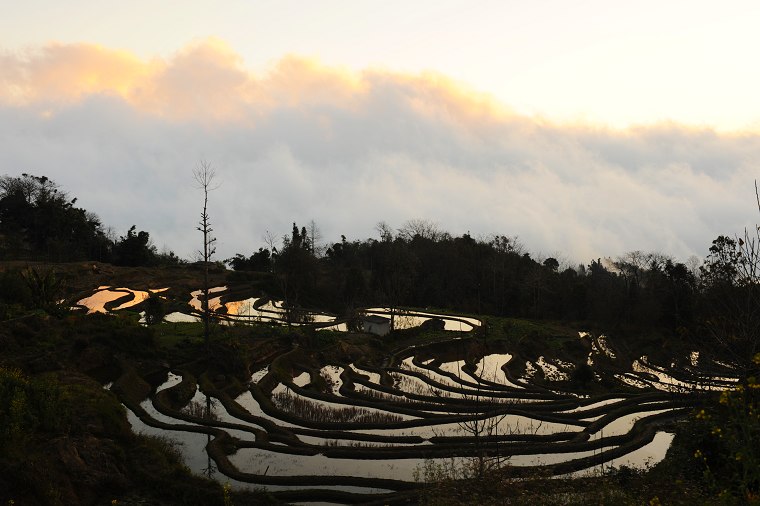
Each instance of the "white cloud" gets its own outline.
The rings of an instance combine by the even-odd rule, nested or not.
[[[290,232],[291,222],[317,221],[326,240],[374,236],[374,224],[382,219],[397,227],[409,218],[430,218],[452,233],[518,235],[533,252],[562,252],[579,262],[636,249],[661,251],[683,258],[704,252],[716,235],[736,232],[760,219],[754,207],[753,181],[759,173],[760,135],[728,134],[669,123],[618,131],[579,124],[561,125],[511,113],[507,108],[436,75],[406,75],[377,71],[351,73],[294,57],[286,57],[261,77],[244,69],[234,52],[216,40],[192,45],[167,60],[142,61],[129,54],[87,45],[56,46],[19,56],[5,54],[0,63],[0,174],[28,172],[51,177],[122,235],[132,223],[150,232],[159,248],[166,244],[182,256],[192,256],[201,239],[194,231],[201,205],[201,192],[193,187],[192,168],[203,158],[216,167],[221,186],[211,194],[210,209],[221,258],[258,249],[266,229],[280,236]]]

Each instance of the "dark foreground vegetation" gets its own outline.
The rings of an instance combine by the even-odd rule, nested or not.
[[[740,380],[735,390],[701,395],[692,414],[674,427],[678,434],[666,460],[647,473],[617,468],[595,478],[568,480],[548,479],[540,475],[515,478],[498,472],[464,480],[453,469],[426,469],[428,482],[382,502],[435,504],[743,504],[760,502],[760,280],[757,230],[738,237],[718,236],[704,264],[689,266],[660,254],[632,253],[611,261],[593,260],[589,265],[561,268],[557,259],[534,260],[514,239],[503,236],[480,239],[451,236],[429,223],[414,221],[395,231],[381,224],[379,240],[355,241],[344,239],[320,251],[315,229],[294,227],[281,243],[227,261],[236,270],[212,269],[212,279],[283,300],[290,306],[320,308],[350,318],[359,308],[374,305],[442,308],[464,313],[493,315],[475,339],[501,340],[522,350],[551,345],[558,333],[587,329],[608,334],[619,346],[643,354],[666,356],[672,350],[700,350],[731,366]],[[210,346],[205,345],[200,324],[139,326],[136,314],[86,315],[68,310],[71,303],[96,286],[130,280],[148,286],[149,280],[196,289],[202,285],[203,270],[150,247],[149,234],[132,228],[119,238],[107,233],[96,216],[82,209],[46,177],[1,178],[0,184],[0,306],[0,500],[1,504],[274,504],[305,499],[297,494],[231,491],[218,482],[189,474],[170,441],[131,433],[122,403],[141,398],[165,378],[167,371],[182,368],[209,386],[244,384],[253,371],[294,346],[315,352],[382,357],[396,347],[425,341],[425,335],[397,331],[384,343],[360,334],[342,335],[262,325],[214,328]],[[118,395],[101,387],[111,380]],[[583,376],[573,379],[583,386]]]

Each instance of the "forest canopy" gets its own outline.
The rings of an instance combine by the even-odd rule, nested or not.
[[[90,260],[133,266],[155,264],[161,260],[177,261],[173,254],[159,255],[150,240],[148,231],[136,231],[136,226],[132,226],[125,235],[118,238],[104,226],[96,214],[76,206],[77,198],[72,198],[49,178],[25,173],[17,177],[7,175],[0,177],[0,259],[18,259],[55,262]]]

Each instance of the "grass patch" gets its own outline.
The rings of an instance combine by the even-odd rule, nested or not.
[[[272,402],[280,410],[291,413],[300,418],[311,421],[327,423],[333,422],[342,423],[395,423],[403,421],[403,417],[390,413],[376,411],[354,406],[334,407],[296,395],[287,390],[272,396]]]
[[[159,347],[166,348],[174,348],[181,344],[194,343],[202,342],[204,338],[204,330],[202,322],[183,322],[179,323],[164,323],[153,327],[155,330],[156,341]]]

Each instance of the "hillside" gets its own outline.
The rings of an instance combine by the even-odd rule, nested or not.
[[[614,379],[616,374],[631,374],[630,363],[646,354],[650,364],[667,364],[673,357],[682,356],[681,375],[687,374],[691,349],[661,336],[608,335],[602,340],[599,328],[579,339],[578,328],[566,323],[480,316],[480,329],[466,338],[433,326],[398,330],[386,337],[263,324],[214,326],[210,348],[204,344],[201,324],[163,324],[145,327],[136,323],[140,304],[108,316],[77,311],[52,318],[30,307],[13,309],[19,315],[2,325],[4,401],[15,407],[5,411],[4,500],[22,504],[96,504],[116,499],[121,503],[210,504],[232,500],[236,505],[320,498],[337,502],[360,501],[447,503],[453,499],[496,504],[504,494],[525,505],[537,500],[567,504],[590,501],[637,504],[643,496],[671,503],[708,502],[717,489],[700,485],[700,462],[693,459],[694,448],[708,448],[709,433],[693,439],[701,424],[684,409],[702,406],[711,398],[688,391],[659,393],[652,373],[638,373],[644,387],[625,386]],[[380,497],[311,490],[321,479],[284,481],[298,486],[293,490],[250,495],[237,485],[226,493],[219,481],[275,483],[272,479],[241,474],[226,456],[246,446],[240,436],[225,441],[225,423],[238,430],[247,422],[265,428],[268,436],[255,430],[256,441],[293,445],[292,438],[324,431],[335,443],[335,457],[385,458],[371,447],[383,441],[339,443],[349,425],[325,425],[273,393],[281,381],[313,403],[336,399],[320,370],[330,364],[343,366],[341,395],[363,409],[408,413],[440,409],[462,428],[477,427],[456,419],[471,410],[499,410],[495,395],[514,398],[514,388],[476,397],[471,393],[452,404],[444,399],[454,394],[466,374],[474,382],[486,379],[476,374],[478,359],[507,353],[512,357],[503,370],[510,382],[526,377],[528,364],[537,367],[539,357],[568,372],[567,379],[551,379],[543,366],[521,386],[524,394],[554,406],[556,419],[565,410],[618,396],[631,401],[599,412],[614,418],[649,402],[676,409],[669,418],[656,417],[626,437],[635,446],[654,436],[653,429],[679,432],[668,458],[649,473],[618,471],[580,480],[542,482],[542,476],[595,465],[593,460],[577,462],[569,467],[481,468],[490,483],[504,484],[482,491],[477,474],[462,482],[463,470],[421,466],[411,486],[378,482],[398,492]],[[103,285],[135,289],[166,288],[167,306],[181,309],[201,282],[202,272],[194,266],[163,268],[123,268],[97,263],[48,265],[65,284],[66,299],[75,302]],[[313,427],[286,437],[287,427],[243,413],[207,432],[215,442],[209,448],[218,481],[206,481],[183,471],[177,459],[188,456],[186,449],[131,433],[127,420],[161,430],[164,415],[171,424],[207,426],[210,414],[237,413],[233,399],[249,389],[272,417]],[[446,455],[460,455],[468,462],[490,462],[488,439],[470,441],[443,438],[432,444]],[[235,272],[213,271],[212,285],[226,287],[230,300],[262,294],[249,276],[242,281]],[[415,374],[430,384],[415,394],[391,379],[395,375]],[[432,383],[430,379],[449,374],[446,364],[464,360],[465,367],[449,379],[454,385]],[[199,394],[215,399],[212,410],[186,411]],[[406,389],[406,402],[393,407],[394,388]],[[549,452],[558,442],[536,441],[535,451]],[[593,375],[581,375],[582,366],[593,353]],[[6,277],[22,264],[9,262],[2,267]],[[161,414],[145,412],[145,399],[149,398]],[[518,450],[509,443],[501,450],[512,455]],[[571,400],[576,394],[591,395],[588,401]],[[170,388],[160,387],[173,377],[180,378]],[[710,349],[704,349],[701,361],[708,364]],[[538,434],[529,429],[523,446]],[[384,444],[397,445],[403,441],[390,438]],[[312,451],[299,442],[303,455]],[[428,450],[417,456],[434,457]],[[268,375],[256,374],[268,366]],[[683,486],[671,487],[676,478]]]

